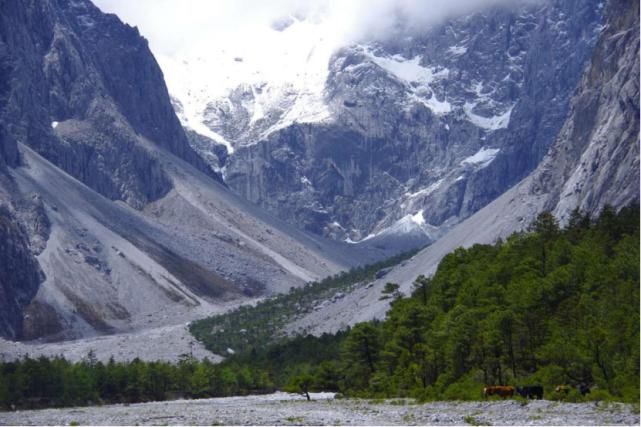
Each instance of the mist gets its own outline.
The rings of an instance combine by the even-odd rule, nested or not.
[[[536,0],[269,0],[191,0],[187,2],[176,0],[93,0],[96,5],[106,12],[116,13],[123,21],[138,27],[143,35],[148,39],[155,54],[170,56],[192,50],[248,47],[276,21],[290,16],[311,21],[318,24],[317,31],[319,36],[329,39],[334,48],[365,40],[380,40],[388,37],[414,33],[440,23],[446,19],[498,6],[506,7],[515,6]]]

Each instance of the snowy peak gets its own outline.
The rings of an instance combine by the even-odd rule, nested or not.
[[[343,47],[337,36],[333,38],[330,24],[320,19],[305,19],[293,16],[286,16],[273,22],[271,26],[257,30],[250,43],[232,43],[233,47],[209,52],[206,46],[195,46],[190,51],[171,57],[159,55],[158,59],[164,71],[180,119],[184,126],[224,146],[230,154],[240,146],[259,142],[275,132],[297,123],[331,123],[344,114],[344,108],[358,106],[344,87],[338,91],[344,92],[335,103],[336,88],[344,78],[353,81],[367,80],[365,84],[356,84],[349,90],[358,90],[363,97],[384,91],[397,107],[410,112],[418,106],[438,116],[452,114],[462,117],[485,133],[508,128],[515,101],[506,95],[522,85],[524,50],[511,47],[502,53],[503,70],[492,73],[461,73],[467,66],[466,58],[470,48],[477,49],[470,40],[469,27],[477,27],[484,16],[458,20],[446,26],[451,37],[446,37],[447,49],[433,53],[425,40],[418,37],[409,37],[392,42],[369,42]],[[527,28],[535,18],[531,15],[518,16],[514,27]],[[207,158],[207,153],[200,149],[201,155]]]
[[[323,99],[323,94],[327,72],[327,65],[335,43],[322,28],[324,23],[290,17],[267,28],[258,29],[250,42],[214,52],[208,52],[206,46],[174,57],[160,55],[158,59],[163,69],[172,96],[180,106],[177,111],[183,125],[226,146],[230,154],[238,146],[258,141],[273,132],[295,123],[314,123],[328,120],[330,116]]]

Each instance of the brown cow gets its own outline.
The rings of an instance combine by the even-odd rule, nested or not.
[[[486,386],[483,390],[484,397],[487,397],[495,395],[499,396],[503,398],[513,397],[515,392],[515,388],[511,386]]]

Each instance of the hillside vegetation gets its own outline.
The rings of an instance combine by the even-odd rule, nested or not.
[[[484,385],[499,384],[543,384],[546,398],[577,400],[586,399],[609,399],[639,402],[639,207],[635,206],[616,212],[607,207],[595,221],[575,210],[566,229],[560,229],[554,217],[548,213],[541,214],[527,232],[515,234],[492,245],[476,245],[468,249],[459,248],[444,258],[432,278],[418,277],[412,295],[405,298],[397,294],[385,321],[358,324],[346,333],[332,337],[298,337],[259,351],[238,355],[227,362],[266,370],[278,386],[289,384],[292,389],[335,390],[349,395],[373,397],[413,397],[421,399],[479,399]],[[559,384],[569,384],[571,392],[558,396],[553,390]],[[592,392],[583,398],[575,388],[581,384],[589,386]]]
[[[502,242],[457,249],[445,257],[432,278],[418,277],[412,295],[404,297],[393,291],[381,296],[395,298],[385,321],[358,324],[336,335],[280,337],[278,328],[289,314],[293,303],[305,308],[319,295],[351,286],[348,277],[360,283],[383,266],[378,265],[318,284],[231,314],[196,323],[192,329],[210,348],[218,350],[233,345],[237,352],[219,365],[187,358],[175,366],[162,362],[100,363],[90,358],[76,365],[63,360],[32,359],[0,364],[0,405],[6,407],[77,405],[99,402],[127,402],[168,399],[175,397],[203,397],[270,392],[276,389],[304,392],[316,390],[337,391],[350,396],[373,397],[413,397],[422,400],[449,399],[479,399],[484,384],[542,384],[547,398],[571,400],[595,399],[639,402],[639,206],[615,212],[607,207],[595,221],[575,211],[564,230],[548,212],[540,215],[528,232],[514,234]],[[559,396],[553,390],[558,384],[589,385],[592,392],[584,397],[574,390]],[[236,336],[219,331],[232,327],[246,330]]]
[[[295,321],[296,317],[309,312],[324,301],[334,298],[340,298],[352,289],[359,286],[365,286],[378,275],[382,274],[386,268],[396,265],[415,254],[417,249],[365,266],[354,268],[349,271],[332,276],[318,282],[309,283],[300,288],[293,288],[286,294],[278,295],[260,302],[254,306],[242,306],[230,312],[190,323],[190,332],[210,350],[216,354],[227,355],[229,349],[235,353],[241,353],[264,348],[269,344],[285,338],[282,329],[289,323]]]
[[[376,395],[455,399],[478,398],[483,384],[543,384],[548,397],[556,384],[592,384],[593,394],[634,401],[639,400],[639,208],[625,208],[617,214],[607,207],[595,222],[575,211],[566,229],[560,230],[554,218],[548,213],[540,215],[528,233],[516,234],[493,245],[476,245],[468,249],[458,249],[444,258],[432,278],[418,277],[412,297],[395,300],[385,322],[357,325],[345,338],[338,367],[342,390]]]

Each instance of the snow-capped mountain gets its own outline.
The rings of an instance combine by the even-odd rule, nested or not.
[[[176,111],[183,125],[225,146],[231,155],[237,146],[258,141],[274,132],[295,123],[314,123],[326,121],[331,116],[324,98],[325,81],[328,73],[327,64],[336,44],[322,21],[286,16],[266,28],[258,28],[252,38],[250,45],[236,45],[232,48],[213,51],[197,48],[171,56],[159,54],[158,59],[170,87]]]
[[[562,218],[575,204],[593,213],[609,202],[618,207],[638,198],[638,38],[638,1],[609,0],[607,20],[603,21],[603,4],[593,0],[572,0],[519,3],[518,7],[489,9],[404,35],[340,44],[321,17],[293,15],[277,21],[227,51],[208,52],[206,41],[158,63],[138,30],[97,9],[89,0],[6,0],[0,13],[0,262],[0,334],[7,337],[62,339],[180,324],[257,296],[269,295],[445,236],[384,279],[398,281],[406,291],[418,273],[428,273],[443,255],[459,245],[487,242],[523,226],[542,209],[551,209]],[[360,303],[385,311],[378,297],[382,281],[375,288],[365,287],[324,314],[337,322],[358,320]],[[330,241],[299,228],[346,242]]]
[[[410,234],[421,236],[424,243],[438,238],[453,225],[477,211],[522,178],[538,164],[559,131],[568,110],[568,102],[601,28],[602,2],[595,0],[524,2],[512,7],[496,7],[400,36],[339,46],[335,41],[313,37],[323,33],[323,21],[291,18],[257,36],[284,49],[269,49],[269,57],[259,61],[235,52],[213,52],[201,62],[161,60],[177,112],[184,125],[210,139],[206,144],[202,138],[193,146],[224,174],[225,182],[238,194],[302,228],[348,242]],[[210,153],[221,143],[227,144],[229,156],[223,161]],[[291,52],[287,47],[290,38],[302,41]]]

